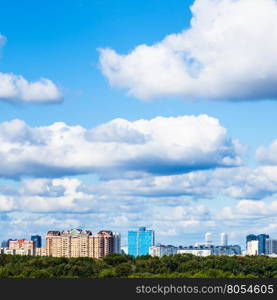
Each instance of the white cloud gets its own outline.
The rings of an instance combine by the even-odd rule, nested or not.
[[[16,199],[14,197],[6,195],[0,195],[0,212],[6,212],[11,211],[17,208],[17,206]]]
[[[269,202],[261,201],[245,200],[241,200],[233,207],[227,206],[222,209],[218,215],[218,219],[222,219],[224,220],[231,219],[235,219],[254,220],[259,219],[272,217],[276,217],[277,211],[277,201],[273,201]]]
[[[19,200],[21,209],[34,212],[60,212],[58,211],[74,213],[75,212],[82,213],[92,211],[95,209],[97,202],[92,194],[86,194],[78,189],[81,188],[82,184],[80,180],[76,179],[62,178],[64,179],[46,179],[24,180],[24,187],[20,191],[20,200]]]
[[[69,213],[86,213],[93,212],[99,204],[92,193],[88,194],[82,190],[83,184],[80,180],[70,178],[56,179],[52,179],[38,178],[40,179],[24,180],[16,192],[15,189],[10,195],[2,191],[0,197],[0,212],[21,211],[47,213],[56,212]]]
[[[108,79],[111,85],[127,88],[130,94],[142,99],[148,99],[165,96],[180,96],[187,99],[194,98],[205,98],[225,100],[244,100],[277,99],[277,93],[277,4],[275,0],[195,0],[191,10],[193,15],[190,28],[180,33],[167,36],[160,42],[151,46],[140,45],[127,55],[119,55],[112,49],[100,49],[100,64],[102,72]]]
[[[277,140],[276,140],[272,142],[272,144],[267,148],[262,146],[257,149],[256,157],[258,161],[264,164],[271,165],[277,165]]]
[[[152,198],[151,202],[159,198],[161,203],[176,203],[182,200],[184,197],[194,199],[214,199],[220,197],[236,199],[242,199],[259,200],[277,195],[277,166],[261,166],[257,168],[240,167],[234,168],[220,168],[212,170],[208,170],[196,171],[184,174],[176,175],[154,176],[150,174],[143,177],[135,178],[112,179],[107,181],[102,181],[88,187],[89,191],[98,195],[106,194],[110,192],[111,195],[116,194],[124,197],[131,196]]]
[[[228,139],[226,129],[222,127],[217,119],[203,115],[198,116],[187,116],[166,118],[158,117],[151,120],[140,120],[132,122],[122,119],[116,119],[90,130],[84,128],[80,126],[70,126],[63,123],[55,123],[46,127],[31,128],[21,120],[15,120],[0,124],[0,176],[13,178],[22,176],[53,177],[86,173],[110,174],[122,175],[123,172],[134,171],[142,174],[147,173],[162,175],[184,173],[195,170],[208,169],[219,167],[234,167],[242,164],[239,141]]]
[[[40,80],[32,82],[27,81],[24,77],[20,75],[16,75],[12,73],[6,73],[0,72],[0,100],[5,101],[11,102],[32,103],[51,103],[60,102],[62,99],[62,95],[60,91],[56,85],[50,80],[46,78],[41,78]],[[6,38],[2,35],[0,35],[0,48],[5,44]]]
[[[62,97],[60,92],[56,85],[50,80],[42,77],[39,81],[32,82],[28,82],[24,77],[0,72],[0,100],[13,101],[19,101],[25,103],[41,103],[60,102]]]

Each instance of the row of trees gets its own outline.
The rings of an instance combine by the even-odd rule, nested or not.
[[[209,278],[277,278],[277,258],[271,258],[264,256],[255,256],[237,257],[219,256],[199,257],[188,254],[180,254],[161,257],[142,256],[135,258],[131,256],[115,254],[109,255],[102,259],[84,258],[63,258],[3,255],[0,256],[0,278],[94,278],[117,277],[142,278]]]

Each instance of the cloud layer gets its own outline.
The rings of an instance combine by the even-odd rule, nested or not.
[[[40,80],[32,82],[27,81],[23,76],[10,73],[6,73],[0,72],[0,100],[5,101],[11,102],[32,103],[51,103],[60,102],[62,98],[61,93],[56,85],[50,80],[46,78],[41,78]],[[6,38],[2,35],[0,35],[0,48],[5,44]]]
[[[97,173],[105,176],[121,176],[129,171],[129,176],[147,173],[162,175],[169,174],[179,174],[202,169],[211,169],[219,167],[234,167],[243,164],[240,155],[241,147],[238,141],[227,138],[226,129],[222,127],[217,119],[204,115],[198,116],[187,116],[166,118],[158,117],[151,120],[140,120],[132,122],[122,119],[116,119],[92,129],[88,130],[80,126],[70,126],[63,123],[57,123],[44,127],[30,128],[24,121],[16,120],[0,124],[0,176],[13,178],[22,176],[53,177],[90,173]]]
[[[246,100],[277,99],[277,4],[275,0],[195,0],[191,10],[193,15],[190,28],[180,33],[167,36],[160,42],[151,46],[145,45],[139,45],[127,55],[121,55],[112,49],[100,49],[100,64],[102,72],[108,79],[111,85],[129,89],[129,93],[141,99],[150,99],[159,97],[178,96],[186,99],[197,98],[204,98],[237,101]]]

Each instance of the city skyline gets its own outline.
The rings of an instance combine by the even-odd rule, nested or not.
[[[19,238],[43,234],[50,227],[59,230],[66,228],[92,228],[96,233],[109,225],[114,231],[123,233],[122,239],[127,245],[127,230],[144,226],[154,229],[158,241],[168,244],[204,242],[204,234],[209,231],[221,242],[217,232],[227,233],[233,244],[245,245],[245,236],[253,233],[277,236],[277,135],[276,131],[277,85],[277,5],[276,0],[195,0],[142,0],[138,1],[122,0],[119,4],[112,0],[97,1],[81,0],[57,1],[27,1],[12,0],[3,4],[0,21],[0,224],[0,241],[13,236]]]

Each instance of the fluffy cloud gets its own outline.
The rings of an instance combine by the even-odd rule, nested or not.
[[[61,94],[59,90],[55,84],[50,80],[42,77],[39,81],[32,82],[28,82],[24,77],[0,72],[0,100],[13,101],[19,101],[25,103],[42,103],[61,102]]]
[[[0,72],[0,100],[12,102],[33,103],[49,103],[60,102],[62,98],[61,93],[56,85],[50,80],[45,78],[41,78],[40,80],[32,82],[27,81],[23,76],[17,75],[10,73],[4,73]],[[0,34],[0,48],[5,44],[6,40],[4,36]]]
[[[277,46],[277,4],[275,0],[196,0],[191,8],[192,14],[191,27],[178,34],[171,34],[162,41],[151,46],[145,45],[139,45],[130,53],[126,55],[119,55],[112,49],[100,49],[100,64],[102,72],[108,79],[111,85],[127,88],[130,94],[142,99],[148,99],[165,96],[180,96],[187,99],[194,98],[205,98],[237,101],[244,100],[277,99],[277,62],[276,58]]]
[[[218,214],[215,219],[226,221],[228,222],[232,220],[236,220],[241,223],[247,223],[252,222],[256,227],[259,231],[257,224],[259,222],[263,222],[268,225],[268,223],[272,220],[276,222],[277,220],[276,216],[277,212],[277,201],[267,202],[263,201],[241,200],[236,205],[232,207],[228,206],[224,207]]]
[[[276,224],[277,200],[264,201],[242,200],[236,204],[221,208],[202,204],[188,196],[164,197],[151,195],[151,199],[135,192],[135,188],[139,188],[141,183],[146,189],[147,181],[137,183],[137,187],[133,187],[133,195],[128,187],[134,180],[125,180],[125,185],[121,184],[118,189],[119,180],[101,183],[96,183],[92,190],[90,185],[86,185],[79,180],[70,178],[56,179],[40,179],[33,180],[29,179],[22,182],[14,193],[6,189],[0,199],[0,223],[8,236],[24,235],[31,233],[38,232],[44,235],[49,229],[65,229],[78,226],[96,231],[107,227],[107,224],[112,224],[111,229],[119,231],[125,236],[127,228],[135,228],[142,225],[152,228],[156,230],[158,239],[163,242],[185,244],[203,241],[204,231],[220,232],[224,231],[230,233],[230,238],[235,238],[241,242],[246,234],[253,232],[269,232],[277,235]],[[218,174],[214,174],[222,169],[214,171],[200,171],[196,173],[206,173],[206,183],[219,200],[222,195],[222,187],[216,184]],[[155,182],[161,186],[169,176],[162,176]],[[185,182],[185,177],[192,174],[173,176],[178,177],[181,183],[181,176]],[[193,185],[197,180],[198,176],[185,185]],[[213,183],[209,182],[208,177],[215,177]],[[151,183],[148,189],[151,190]],[[223,183],[227,181],[223,178]],[[173,187],[176,182],[172,182]],[[204,198],[199,195],[199,199]]]
[[[259,147],[256,154],[256,157],[258,161],[264,164],[271,165],[277,165],[277,140],[276,140],[267,148],[263,147]]]
[[[0,176],[13,178],[26,175],[41,177],[53,177],[86,173],[111,174],[118,174],[131,171],[143,174],[148,173],[160,175],[186,173],[194,170],[209,169],[220,167],[233,167],[242,164],[240,156],[241,147],[238,141],[227,138],[226,129],[221,126],[218,120],[204,115],[198,116],[187,116],[167,118],[160,117],[150,120],[140,120],[132,122],[122,119],[116,119],[90,130],[84,128],[80,126],[70,126],[63,123],[58,123],[45,127],[31,128],[21,120],[15,120],[0,124]]]
[[[55,213],[59,212],[66,213],[85,213],[92,212],[95,208],[97,202],[93,194],[88,194],[81,190],[83,185],[81,181],[77,179],[66,178],[60,179],[52,179],[38,178],[40,179],[28,180],[24,180],[18,190],[8,194],[2,189],[0,197],[0,212],[18,211],[48,213],[54,212]]]

